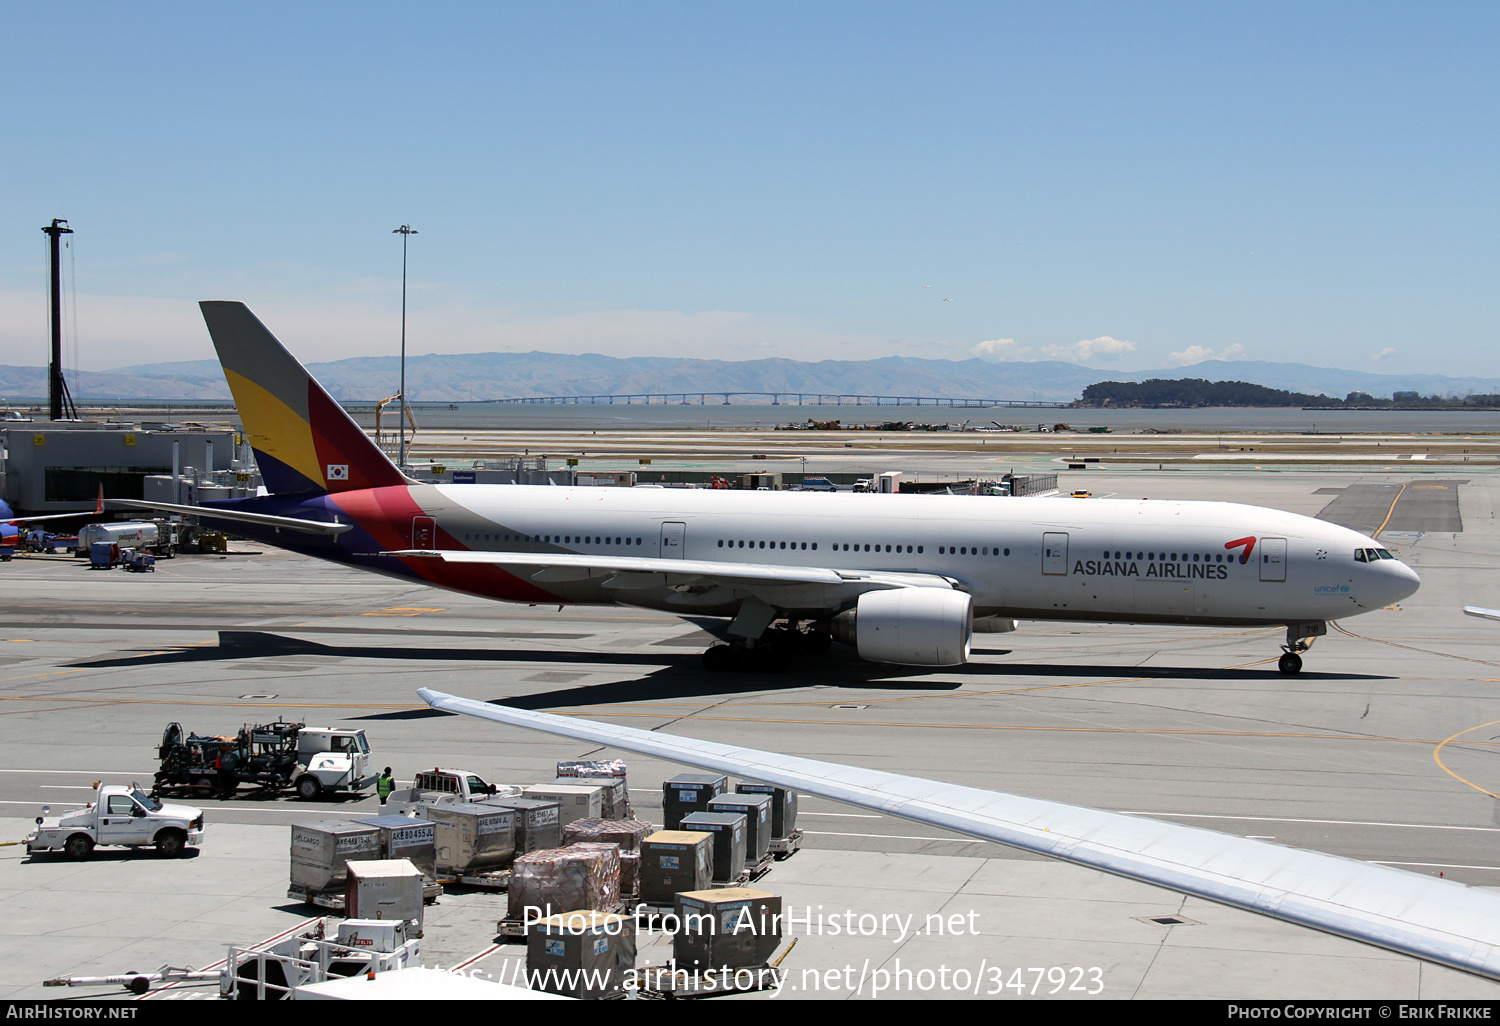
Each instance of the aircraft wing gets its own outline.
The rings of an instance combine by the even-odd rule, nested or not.
[[[1500,981],[1500,894],[1386,867],[1177,824],[764,751],[480,702],[423,688],[417,694],[433,708],[539,730],[768,783],[959,832],[1257,912]]]
[[[311,534],[335,535],[351,529],[354,525],[279,516],[229,508],[209,507],[167,503],[141,500],[111,499],[107,503],[116,506],[173,512],[185,515],[205,516],[235,522],[239,522]]]
[[[1467,615],[1496,620],[1500,620],[1500,610],[1490,609],[1473,606],[1465,606],[1463,612]]]
[[[857,586],[856,590],[872,590],[877,588],[920,587],[954,588],[954,582],[938,575],[915,573],[839,570],[826,568],[686,559],[558,553],[536,553],[413,549],[386,553],[396,557],[438,559],[451,563],[486,564],[518,568],[536,568],[529,576],[538,582],[579,580],[595,577],[615,577],[610,587],[643,587],[665,583],[661,575],[668,575],[674,585],[694,578],[744,584]]]

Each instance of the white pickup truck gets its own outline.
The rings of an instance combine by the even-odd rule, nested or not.
[[[96,788],[96,800],[84,808],[52,817],[45,815],[36,819],[37,829],[27,839],[27,852],[34,853],[60,850],[69,860],[87,859],[96,845],[115,845],[133,847],[154,846],[159,856],[170,858],[182,857],[187,848],[201,845],[204,834],[204,816],[201,810],[189,806],[164,804],[135,786],[103,785]]]
[[[423,771],[416,774],[411,788],[393,791],[387,802],[388,814],[416,815],[415,809],[424,804],[433,805],[478,802],[504,792],[504,796],[516,796],[522,789],[511,785],[496,785],[488,783],[468,770],[435,768],[430,771]]]

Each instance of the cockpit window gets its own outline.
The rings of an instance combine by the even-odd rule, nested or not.
[[[1388,560],[1395,559],[1392,553],[1382,548],[1380,549],[1376,549],[1375,551],[1379,558]]]
[[[1367,562],[1365,549],[1356,549],[1354,552],[1354,560],[1357,562]]]

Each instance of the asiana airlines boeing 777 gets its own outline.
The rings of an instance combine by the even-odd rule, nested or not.
[[[200,304],[269,495],[192,507],[128,502],[197,515],[255,540],[345,564],[487,598],[539,604],[616,604],[728,619],[732,644],[710,647],[703,658],[709,669],[781,665],[794,650],[842,640],[871,661],[920,666],[954,666],[968,660],[972,632],[1013,630],[1018,619],[1286,628],[1280,671],[1299,673],[1302,653],[1331,621],[1380,608],[1416,592],[1419,577],[1372,538],[1337,525],[1277,510],[1222,502],[984,498],[939,496],[420,483],[404,476],[242,302]]]

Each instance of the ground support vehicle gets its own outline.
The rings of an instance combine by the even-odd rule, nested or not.
[[[121,561],[125,570],[131,572],[155,572],[155,556],[150,553],[127,548],[121,551]]]
[[[26,840],[28,853],[60,851],[69,859],[85,860],[97,845],[117,845],[135,848],[154,846],[161,857],[181,857],[187,849],[201,845],[204,835],[204,813],[195,807],[165,804],[146,794],[137,785],[103,785],[96,787],[96,800],[85,808],[53,817],[45,815],[37,818],[37,828]]]
[[[319,919],[308,928],[269,943],[248,947],[231,946],[220,979],[220,997],[241,1000],[285,1000],[294,988],[337,978],[370,975],[420,965],[420,931],[400,920],[346,920],[336,926],[330,939],[327,920]]]
[[[393,791],[387,800],[385,811],[390,814],[421,816],[420,806],[481,802],[497,795],[511,797],[520,794],[522,788],[512,785],[489,784],[477,775],[468,770],[435,768],[415,774],[412,787]]]
[[[159,768],[155,776],[153,794],[185,791],[196,794],[230,795],[242,782],[277,791],[294,787],[301,798],[315,799],[327,791],[359,791],[374,784],[369,743],[363,731],[322,727],[279,721],[269,724],[245,725],[233,736],[187,734],[179,723],[168,724],[158,749]]]

